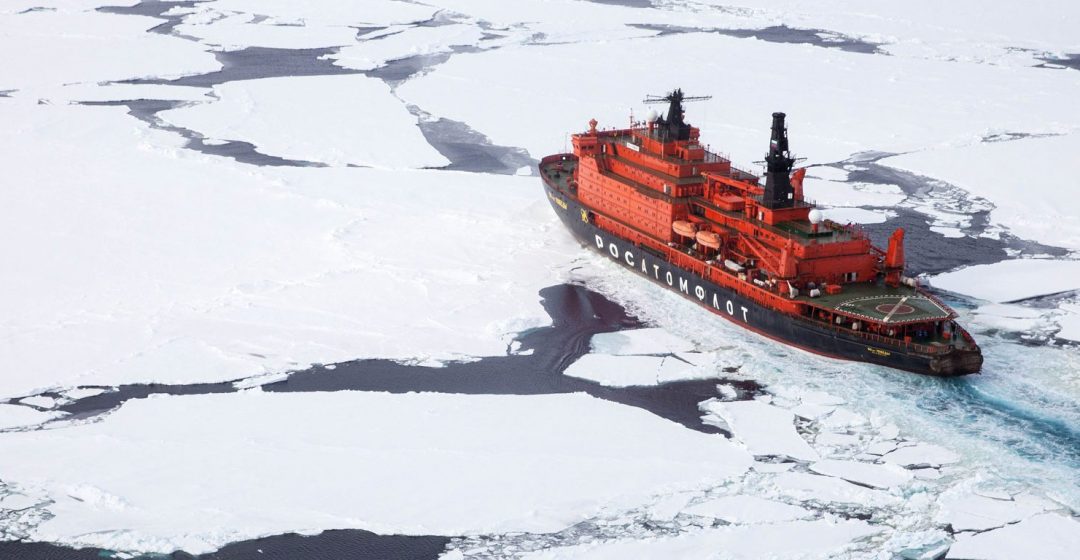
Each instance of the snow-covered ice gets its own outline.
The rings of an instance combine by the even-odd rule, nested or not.
[[[39,411],[30,407],[17,405],[0,403],[0,429],[16,428],[37,425],[47,421],[56,417],[57,413]]]
[[[46,99],[65,84],[80,83],[96,83],[148,77],[170,78],[219,70],[221,65],[207,48],[183,39],[145,32],[160,23],[160,19],[97,12],[92,10],[63,9],[16,12],[0,11],[0,48],[7,54],[0,58],[0,89],[17,88],[16,96],[33,100]],[[34,2],[30,7],[41,6],[41,2]]]
[[[948,523],[954,531],[983,531],[1000,527],[1026,519],[1050,509],[1057,509],[1056,505],[1043,499],[1039,499],[1028,495],[1008,496],[1001,498],[983,496],[964,489],[947,492],[938,500],[939,510],[935,520],[942,523]]]
[[[752,560],[767,558],[780,560],[810,558],[824,558],[841,552],[853,542],[873,535],[880,530],[863,521],[814,520],[783,523],[724,527],[670,537],[640,540],[629,539],[580,545],[541,551],[524,555],[525,560],[622,560],[628,558],[722,558],[734,560]]]
[[[774,482],[778,492],[795,499],[828,503],[843,504],[870,507],[880,507],[898,502],[896,498],[880,490],[874,490],[847,482],[842,479],[800,472],[785,472],[776,475]]]
[[[370,70],[384,66],[387,62],[411,56],[436,54],[449,51],[458,46],[475,46],[481,39],[484,32],[476,25],[451,24],[432,27],[410,27],[386,36],[373,39],[368,39],[341,49],[329,58],[342,67],[359,70]]]
[[[641,328],[593,335],[590,340],[591,352],[616,355],[655,355],[693,351],[695,347],[693,342],[660,328]]]
[[[639,504],[653,494],[718,484],[749,469],[751,456],[719,436],[694,432],[639,409],[597,400],[582,394],[519,397],[372,393],[265,393],[256,390],[233,394],[153,398],[131,401],[99,422],[36,433],[0,434],[0,468],[7,483],[16,482],[57,501],[47,509],[56,516],[34,529],[34,539],[167,553],[177,548],[202,553],[234,540],[294,530],[356,527],[378,532],[457,535],[476,531],[557,531],[607,506]],[[55,461],[57,449],[63,449],[65,460]]]
[[[805,461],[815,461],[819,459],[818,455],[796,431],[794,424],[794,415],[789,411],[757,401],[715,402],[704,404],[705,410],[722,418],[731,428],[736,439],[744,444],[749,452],[757,456],[782,456]]]
[[[945,558],[968,560],[1006,560],[1028,558],[1037,558],[1041,560],[1074,560],[1080,548],[1080,523],[1074,518],[1052,513],[1034,516],[1021,522],[971,536],[959,538],[950,549]]]
[[[836,477],[859,484],[881,489],[887,489],[903,485],[912,479],[912,473],[900,467],[889,464],[876,464],[857,461],[833,460],[827,459],[810,464],[810,469],[819,474]]]
[[[538,290],[559,282],[560,268],[573,259],[577,247],[568,236],[550,235],[549,211],[532,178],[435,171],[386,171],[350,168],[256,170],[178,148],[183,139],[129,118],[125,108],[35,104],[14,98],[0,101],[0,114],[8,125],[0,134],[8,174],[33,178],[33,187],[0,189],[0,231],[10,242],[0,249],[6,262],[21,262],[20,274],[0,277],[2,315],[0,357],[8,372],[0,382],[0,395],[17,396],[44,387],[148,381],[174,382],[219,381],[366,356],[432,362],[506,353],[507,340],[522,330],[551,322],[536,298]],[[424,237],[424,252],[397,250],[403,234]],[[123,160],[124,166],[100,164]]]
[[[263,153],[290,159],[329,164],[387,168],[444,166],[450,162],[428,144],[417,125],[417,121],[394,96],[381,80],[360,75],[273,78],[232,82],[214,86],[215,100],[162,112],[159,116],[170,123],[197,131],[212,139],[249,141]]]
[[[717,518],[734,524],[765,523],[803,519],[815,516],[814,512],[801,507],[747,495],[733,495],[720,497],[686,507],[683,511],[689,514]]]
[[[919,443],[915,445],[901,447],[883,456],[883,461],[906,467],[936,467],[957,462],[961,458],[954,452],[935,444]]]
[[[1032,259],[1011,259],[992,264],[971,266],[933,277],[930,281],[934,287],[965,294],[992,302],[1006,302],[1020,300],[1038,296],[1080,289],[1080,260]],[[984,280],[988,278],[993,278],[992,283]]]
[[[1061,112],[1062,134],[1043,137],[1031,137],[1005,141],[981,142],[966,142],[961,145],[937,147],[885,159],[881,163],[945,181],[993,202],[991,219],[1007,227],[1015,235],[1053,245],[1080,250],[1080,217],[1073,210],[1080,184],[1080,179],[1069,166],[1061,164],[1080,151],[1080,135],[1075,118],[1080,117],[1080,107],[1075,103],[1064,103],[1054,108]],[[1026,127],[997,130],[1028,132]],[[1068,78],[1077,78],[1075,71]]]

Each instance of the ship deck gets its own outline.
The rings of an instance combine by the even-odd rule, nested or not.
[[[892,287],[867,283],[844,285],[841,294],[825,294],[812,298],[806,295],[800,295],[797,299],[815,307],[884,324],[899,325],[947,319],[953,314],[940,303],[908,286]]]

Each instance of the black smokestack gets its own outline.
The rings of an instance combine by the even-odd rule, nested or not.
[[[794,191],[790,181],[790,175],[795,159],[791,157],[789,152],[787,132],[785,124],[785,114],[781,112],[774,112],[772,122],[771,137],[769,151],[765,158],[767,165],[766,181],[762,203],[766,208],[780,208],[789,207],[794,204]]]

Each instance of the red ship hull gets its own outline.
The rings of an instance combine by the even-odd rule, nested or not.
[[[616,235],[595,225],[598,210],[585,205],[555,177],[557,164],[574,159],[571,153],[545,157],[540,166],[546,194],[553,209],[560,219],[582,244],[596,251],[638,275],[644,276],[654,283],[677,293],[727,320],[755,333],[811,353],[837,359],[865,362],[932,376],[957,376],[978,372],[983,359],[977,347],[972,350],[942,349],[937,351],[898,341],[891,343],[887,340],[824,325],[762,305],[730,288],[711,281],[688,268],[680,267],[660,252]]]

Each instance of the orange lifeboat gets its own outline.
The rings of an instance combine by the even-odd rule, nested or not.
[[[684,237],[694,238],[697,229],[696,225],[688,221],[679,220],[672,223],[672,228],[674,232]]]
[[[695,237],[698,244],[702,246],[714,249],[719,249],[721,246],[721,238],[719,234],[709,231],[698,231]]]

